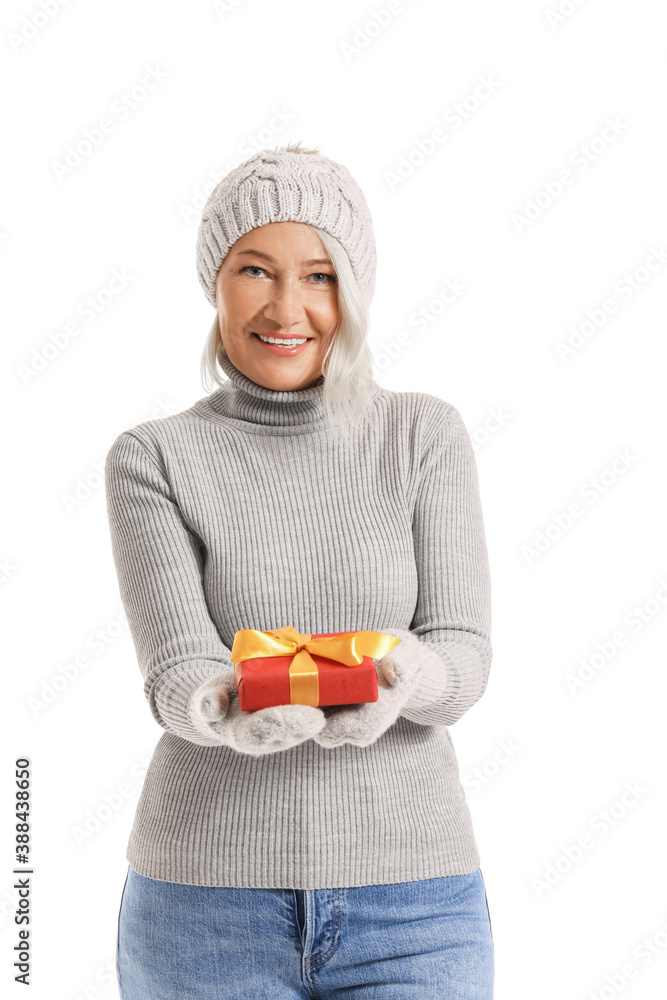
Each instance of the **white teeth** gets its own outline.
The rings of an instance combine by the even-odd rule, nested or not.
[[[258,334],[259,338],[266,343],[276,344],[280,346],[287,346],[291,347],[300,345],[306,342],[308,338],[299,339],[293,338],[289,340],[279,339],[263,336]]]

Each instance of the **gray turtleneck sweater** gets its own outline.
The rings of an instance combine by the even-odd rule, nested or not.
[[[491,588],[476,465],[470,438],[456,407],[427,393],[390,391],[373,382],[368,421],[356,428],[353,448],[335,442],[325,427],[322,378],[308,389],[275,392],[250,381],[223,355],[226,384],[180,413],[143,422],[117,436],[106,459],[106,494],[113,553],[121,594],[151,710],[163,730],[145,778],[127,848],[126,860],[141,874],[161,880],[209,886],[317,889],[410,881],[475,871],[480,861],[449,729],[485,692],[490,664]],[[193,726],[188,707],[193,691],[227,665],[237,629],[269,630],[287,625],[305,633],[407,629],[437,652],[442,665],[421,674],[419,689],[394,724],[370,746],[323,747],[310,739],[288,750],[256,757],[209,741]]]

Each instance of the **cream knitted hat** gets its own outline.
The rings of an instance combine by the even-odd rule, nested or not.
[[[375,288],[376,248],[370,211],[362,191],[345,166],[320,154],[268,149],[258,152],[229,172],[211,192],[204,206],[197,236],[196,257],[198,278],[211,305],[216,308],[215,281],[222,262],[236,240],[251,230],[272,222],[293,221],[309,223],[322,229],[338,239],[347,252],[353,272],[358,281],[367,304],[371,302]]]

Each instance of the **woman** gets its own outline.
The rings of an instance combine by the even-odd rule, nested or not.
[[[350,996],[490,1000],[493,987],[493,941],[480,861],[448,728],[484,694],[491,662],[489,571],[473,448],[457,408],[429,393],[387,391],[374,381],[366,331],[377,262],[371,218],[365,197],[345,167],[300,145],[257,153],[222,179],[205,204],[197,240],[197,272],[209,302],[217,311],[202,363],[218,388],[179,414],[142,423],[118,436],[107,455],[106,488],[114,561],[151,712],[163,729],[143,785],[127,850],[128,869],[119,916],[117,970],[123,1000]],[[289,625],[302,634],[376,630],[402,639],[377,665],[378,702],[339,706],[287,705],[242,712],[230,654],[237,629],[273,630]]]

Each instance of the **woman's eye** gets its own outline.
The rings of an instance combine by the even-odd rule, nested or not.
[[[336,279],[334,275],[331,275],[325,272],[315,272],[310,277],[317,279],[325,279],[324,281],[320,280],[317,280],[313,283],[320,284],[324,284],[328,282],[334,283]],[[256,265],[247,265],[241,268],[241,273],[260,272],[262,275],[266,273],[264,269]],[[255,274],[251,274],[251,276],[258,276]]]

